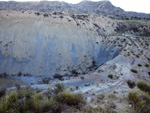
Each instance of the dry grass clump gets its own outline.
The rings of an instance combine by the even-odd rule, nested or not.
[[[132,90],[131,92],[130,90],[128,97],[129,101],[135,109],[137,113],[149,113],[150,111],[150,95],[147,94],[147,93],[134,90]]]
[[[137,83],[137,87],[142,91],[132,90],[130,91],[128,97],[129,101],[135,109],[137,113],[150,113],[150,86],[144,81],[140,81]]]

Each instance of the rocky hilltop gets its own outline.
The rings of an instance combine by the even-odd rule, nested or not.
[[[96,16],[104,15],[107,16],[114,18],[122,19],[131,18],[150,18],[150,14],[139,13],[133,12],[126,12],[122,9],[111,4],[111,2],[107,1],[91,2],[93,1],[83,1],[77,4],[71,4],[63,2],[53,1],[49,1],[31,2],[19,2],[12,1],[8,2],[0,2],[0,9],[5,10],[9,10],[24,11],[28,11],[28,10],[32,11],[49,12],[61,12],[66,11],[72,13],[74,12],[90,14]]]

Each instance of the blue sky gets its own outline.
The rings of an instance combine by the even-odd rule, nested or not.
[[[139,12],[150,13],[150,0],[108,0],[111,1],[113,5],[120,7],[126,11],[132,11]],[[56,0],[59,1],[64,1],[70,3],[75,3],[73,4],[81,2],[83,0]],[[18,1],[41,1],[39,0],[15,0]],[[93,1],[101,1],[99,0],[90,0]],[[9,1],[7,0],[0,0],[1,1]],[[56,1],[54,0],[47,0],[50,1]]]

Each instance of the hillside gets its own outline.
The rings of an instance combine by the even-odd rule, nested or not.
[[[45,1],[43,2],[0,2],[0,83],[0,113],[53,113],[149,113],[150,99],[150,22],[149,18],[146,19],[147,14],[143,14],[132,12],[126,12],[123,10],[114,6],[109,2],[95,2],[85,1],[78,4],[69,4],[62,2],[49,2]]]

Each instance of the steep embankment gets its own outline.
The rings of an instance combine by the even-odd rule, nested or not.
[[[13,12],[1,11],[0,16],[0,72],[3,73],[5,72],[9,74],[16,74],[20,72],[24,74],[29,74],[39,76],[51,76],[56,73],[67,74],[73,74],[86,73],[94,68],[111,59],[118,55],[119,53],[125,45],[125,43],[121,44],[119,43],[127,41],[124,39],[115,38],[103,37],[111,33],[114,33],[114,29],[117,24],[113,20],[103,17],[96,18],[92,18],[86,15],[77,15],[72,17],[66,14],[47,14],[43,13],[39,14],[32,12]],[[119,40],[116,42],[115,40]]]

